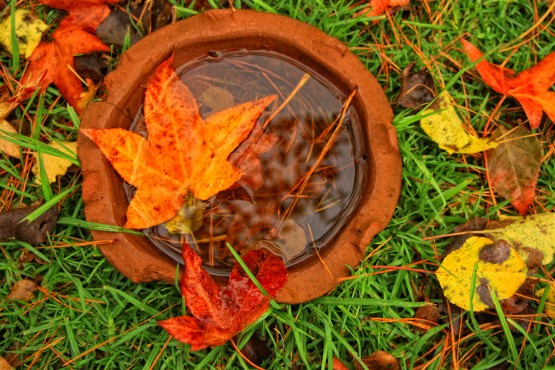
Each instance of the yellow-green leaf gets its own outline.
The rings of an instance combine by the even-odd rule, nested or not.
[[[49,183],[53,183],[58,175],[64,175],[72,164],[73,163],[65,158],[43,153],[41,154],[42,160],[42,164],[46,173]],[[77,144],[76,142],[65,142],[61,143],[53,142],[49,145],[53,148],[66,153],[72,156],[76,156]],[[36,180],[40,185],[40,176],[39,157],[38,153],[34,153],[35,161],[32,171],[36,175]]]
[[[542,265],[548,264],[553,260],[553,256],[555,252],[555,213],[543,213],[529,216],[525,218],[519,217],[510,219],[514,221],[506,226],[501,228],[484,230],[496,240],[505,240],[516,248],[524,259],[527,260],[528,256],[527,248],[535,249],[543,253]]]
[[[15,31],[18,42],[19,52],[27,58],[31,55],[40,42],[43,33],[48,27],[44,22],[28,10],[22,9],[17,9],[15,12]],[[0,44],[11,53],[12,51],[12,36],[11,17],[7,16],[0,24]]]
[[[492,239],[481,237],[470,237],[460,248],[452,252],[445,257],[440,268],[436,271],[437,277],[447,299],[454,304],[466,310],[471,309],[470,293],[474,290],[472,304],[474,311],[483,311],[491,306],[483,300],[484,292],[494,292],[499,300],[507,299],[511,297],[525,281],[527,276],[527,266],[516,250],[506,245],[508,252],[503,260],[495,262],[490,262],[480,257],[480,252],[495,243]],[[477,273],[473,284],[474,269]]]
[[[16,134],[17,132],[10,123],[3,119],[0,119],[0,151],[11,157],[20,158],[20,153],[19,146],[9,141],[1,138],[6,135],[5,132]]]
[[[439,99],[439,109],[427,109],[422,111],[423,115],[431,114],[420,120],[421,126],[425,133],[444,150],[451,154],[455,153],[472,154],[495,148],[498,144],[487,139],[482,139],[469,134],[465,129],[462,121],[456,111],[453,105],[449,94],[443,93]]]

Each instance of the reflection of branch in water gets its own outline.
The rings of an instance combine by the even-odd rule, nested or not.
[[[329,126],[331,130],[326,130],[327,132],[331,131],[332,126],[334,129],[329,139],[315,162],[303,177],[300,182],[295,185],[282,199],[282,201],[291,196],[297,187],[298,189],[290,205],[283,214],[278,226],[278,230],[280,230],[284,222],[292,213],[297,203],[299,198],[303,193],[312,175],[316,170],[326,155],[332,148],[340,134],[346,115],[348,109],[358,89],[355,89],[347,98],[342,108],[340,113],[333,124]]]

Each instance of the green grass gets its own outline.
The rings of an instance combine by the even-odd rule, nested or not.
[[[527,327],[514,316],[504,315],[494,299],[499,320],[489,323],[476,313],[443,313],[440,325],[422,333],[410,322],[417,308],[428,300],[441,305],[440,288],[433,274],[439,257],[451,240],[423,238],[452,232],[454,227],[475,216],[495,217],[515,212],[508,202],[498,197],[494,205],[485,174],[482,156],[447,155],[419,129],[420,114],[395,105],[402,70],[411,62],[430,71],[439,89],[446,87],[461,109],[462,116],[479,133],[488,125],[514,124],[526,118],[518,103],[509,98],[496,110],[501,97],[484,85],[461,50],[460,37],[466,37],[489,55],[487,59],[518,71],[526,70],[555,49],[555,31],[546,1],[412,1],[411,8],[375,22],[350,17],[362,6],[353,7],[346,1],[296,0],[234,0],[234,7],[283,14],[313,25],[345,42],[379,80],[393,106],[403,164],[402,194],[390,225],[367,246],[372,255],[353,271],[355,278],[345,281],[329,295],[301,305],[275,305],[237,340],[240,346],[252,335],[264,338],[273,354],[261,366],[272,369],[297,368],[330,369],[333,356],[350,365],[377,350],[386,351],[401,360],[401,368],[447,368],[458,366],[483,370],[508,363],[510,368],[539,369],[553,363],[554,320],[542,315],[545,297],[538,304],[534,325]],[[177,287],[162,283],[134,284],[117,272],[103,257],[92,241],[88,230],[105,226],[84,222],[80,172],[69,173],[47,189],[36,184],[29,172],[28,149],[22,149],[23,162],[0,155],[1,209],[5,210],[44,199],[59,201],[60,221],[47,243],[36,247],[17,241],[0,242],[0,354],[22,368],[121,369],[245,369],[250,368],[230,344],[196,353],[174,340],[156,325],[156,321],[183,314],[184,306]],[[42,148],[53,139],[75,141],[79,121],[53,87],[13,112],[10,119],[28,128],[31,135],[15,137],[26,148]],[[543,162],[534,209],[538,212],[554,211],[555,205],[555,167],[553,122],[546,121],[539,131],[547,159]],[[31,302],[18,302],[5,299],[14,283],[23,278],[39,280],[41,290]],[[2,51],[0,55],[6,74],[15,69],[18,77],[25,62]],[[180,19],[196,13],[181,0],[171,0]],[[36,11],[50,23],[55,22],[56,12],[40,5]],[[536,274],[545,282],[551,279],[553,264]],[[453,332],[452,322],[464,325],[464,332]],[[30,253],[36,257],[28,263],[20,260]],[[120,55],[114,52],[109,65],[115,65]],[[216,8],[221,1],[212,0],[208,2]],[[5,78],[3,84],[14,83]]]

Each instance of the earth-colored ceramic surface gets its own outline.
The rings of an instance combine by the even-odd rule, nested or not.
[[[213,51],[256,50],[275,51],[295,59],[308,66],[347,94],[357,87],[358,91],[353,102],[363,126],[367,151],[368,171],[362,196],[353,214],[339,235],[320,254],[321,259],[316,256],[289,269],[288,282],[276,297],[277,301],[285,303],[298,303],[316,298],[332,290],[361,260],[371,239],[388,224],[398,200],[401,178],[401,164],[395,128],[391,125],[392,111],[381,87],[355,55],[350,52],[344,44],[313,27],[283,16],[244,10],[212,10],[161,29],[143,39],[125,53],[117,69],[106,78],[108,93],[105,101],[90,104],[82,121],[82,128],[128,128],[142,103],[147,81],[157,66],[173,53],[176,67]],[[120,178],[94,144],[81,134],[78,140],[78,151],[84,177],[83,192],[86,220],[93,222],[120,226],[124,224],[128,201]],[[110,263],[135,283],[159,280],[174,283],[179,271],[176,263],[151,244],[147,238],[128,234],[91,231],[95,240],[113,240],[98,246]]]

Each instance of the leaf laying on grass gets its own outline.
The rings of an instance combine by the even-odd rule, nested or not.
[[[10,365],[10,364],[4,357],[0,356],[0,370],[11,370],[16,369]]]
[[[16,9],[15,14],[15,31],[18,42],[19,53],[24,55],[28,58],[39,44],[43,33],[48,27],[42,20],[38,18],[31,12],[25,9]],[[11,16],[7,15],[0,24],[0,44],[12,54],[12,35]]]
[[[38,206],[30,206],[32,207],[19,208],[0,213],[0,241],[19,240],[32,244],[41,244],[46,240],[47,234],[53,230],[57,223],[58,215],[56,207],[52,207],[32,222],[24,221],[24,219],[38,208]]]
[[[249,325],[255,322],[269,307],[271,297],[275,295],[285,283],[287,278],[287,271],[281,259],[264,249],[251,251],[243,257],[243,261],[269,295],[263,294],[237,263],[230,275],[227,287],[221,289],[208,273],[202,269],[202,259],[187,245],[183,245],[183,256],[185,263],[185,269],[181,282],[181,291],[186,303],[187,307],[193,316],[182,316],[162,321],[158,323],[176,339],[184,343],[190,344],[193,351],[215,346],[222,345]]]
[[[551,87],[555,82],[555,52],[552,52],[533,67],[521,72],[515,77],[515,73],[513,70],[498,66],[483,60],[475,66],[487,85],[497,92],[504,95],[511,96],[518,100],[522,106],[528,118],[532,128],[538,128],[540,124],[542,116],[542,112],[545,111],[551,121],[555,122],[555,92],[551,91]],[[474,63],[484,56],[474,45],[464,39],[461,41],[467,54]]]
[[[362,16],[369,17],[373,17],[381,15],[385,13],[386,11],[401,7],[405,7],[409,5],[410,0],[370,0],[369,5],[364,9],[356,13],[354,17]]]
[[[488,238],[482,237],[471,237],[458,249],[446,256],[436,274],[446,298],[452,303],[466,310],[472,308],[476,311],[482,311],[492,307],[491,291],[495,292],[499,300],[509,299],[527,279],[527,268],[525,262],[514,248],[510,248],[507,244],[501,245]],[[490,259],[486,257],[492,254],[502,255],[499,259]]]
[[[385,369],[392,370],[399,370],[400,366],[399,361],[393,356],[387,352],[383,351],[377,351],[362,358],[363,362],[369,370],[381,370]],[[359,364],[355,362],[355,369],[360,370],[363,368]]]
[[[5,131],[6,133],[17,134],[17,132],[9,122],[3,119],[0,119],[0,151],[4,153],[9,156],[16,158],[20,158],[20,147],[16,144],[10,141],[1,138],[6,134],[1,131]]]
[[[552,261],[555,250],[555,213],[544,213],[529,216],[525,218],[518,217],[509,219],[505,222],[503,227],[483,230],[488,234],[492,236],[495,240],[505,240],[518,250],[524,260],[528,259],[530,255],[530,250],[536,250],[542,253],[543,257],[541,263],[545,265]]]
[[[13,300],[29,301],[34,298],[34,293],[38,288],[35,282],[27,279],[23,279],[18,281],[14,284],[10,290],[10,294],[5,298]]]
[[[39,0],[42,4],[65,11],[69,14],[64,18],[60,24],[62,26],[67,24],[76,25],[90,32],[94,32],[98,26],[110,13],[110,9],[106,4],[116,4],[120,2],[120,0]]]
[[[496,192],[505,198],[511,200],[511,204],[516,208],[521,215],[526,215],[529,205],[534,201],[536,184],[539,174],[542,157],[541,152],[541,145],[539,141],[536,137],[531,136],[532,132],[521,126],[507,134],[508,130],[500,126],[492,135],[492,141],[502,136],[502,142],[495,148],[488,152],[488,171],[491,181],[491,185]]]
[[[445,93],[440,96],[439,109],[427,109],[420,112],[423,114],[432,114],[421,119],[420,124],[425,133],[444,150],[451,154],[454,153],[473,154],[497,147],[496,143],[488,139],[482,139],[467,133],[460,118],[457,113],[453,105],[449,94]]]
[[[424,70],[414,71],[414,67],[416,63],[411,63],[405,68],[401,79],[402,85],[398,100],[398,104],[406,108],[415,108],[431,102],[436,96],[434,81],[428,71]]]
[[[57,176],[61,176],[65,174],[69,168],[73,163],[65,158],[49,154],[41,153],[42,160],[42,164],[50,184],[56,181]],[[69,156],[76,157],[77,143],[75,142],[52,142],[49,146],[54,149],[67,153]],[[41,183],[40,179],[39,154],[35,152],[33,155],[36,158],[32,170],[36,177],[36,181],[40,184]]]

